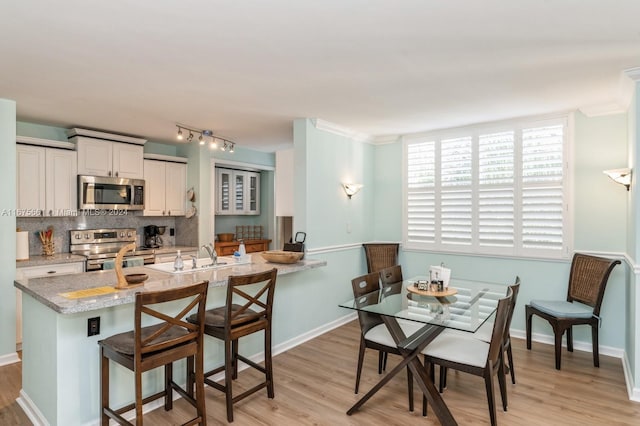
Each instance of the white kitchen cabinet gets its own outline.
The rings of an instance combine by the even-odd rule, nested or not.
[[[256,215],[260,214],[260,173],[249,171],[216,168],[216,194],[217,198],[216,207],[216,215]]]
[[[186,211],[186,164],[174,162],[145,159],[144,164],[145,194],[145,208],[143,214],[146,216],[184,216]]]
[[[64,275],[80,273],[84,272],[84,262],[70,262],[72,263],[52,264],[28,267],[16,268],[16,280],[58,275]],[[22,292],[16,289],[16,344],[17,350],[21,350],[22,340]]]
[[[75,151],[38,146],[18,144],[16,148],[17,186],[16,203],[18,216],[74,216],[77,209],[77,156]]]
[[[77,136],[72,139],[76,141],[78,159],[77,168],[77,173],[83,175],[126,178],[135,179],[143,179],[144,172],[143,157],[143,151],[144,149],[142,145],[107,141],[85,137]]]

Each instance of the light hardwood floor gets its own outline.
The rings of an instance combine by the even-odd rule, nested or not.
[[[352,416],[346,416],[346,410],[377,382],[377,353],[367,349],[360,395],[353,393],[359,334],[358,323],[354,321],[275,357],[275,399],[269,400],[262,391],[234,405],[235,425],[439,425],[431,409],[426,418],[421,416],[421,396],[418,390],[415,396],[416,411],[409,413],[406,391],[406,374],[402,372]],[[591,353],[577,351],[573,354],[563,351],[563,371],[555,371],[552,346],[534,342],[532,351],[527,351],[523,340],[513,339],[517,385],[508,384],[509,407],[507,412],[502,412],[498,396],[498,423],[502,425],[640,425],[640,404],[628,400],[620,359],[601,356],[601,368],[593,368]],[[489,425],[489,416],[483,382],[481,378],[450,371],[444,397],[459,425]],[[30,424],[15,402],[20,388],[20,363],[0,368],[0,425]],[[145,415],[145,425],[174,425],[186,420],[193,412],[191,406],[179,400],[170,413],[161,408]],[[208,425],[227,425],[222,392],[206,388]],[[246,369],[241,372],[234,391],[242,391],[259,377]],[[399,358],[390,355],[389,366],[393,366]]]

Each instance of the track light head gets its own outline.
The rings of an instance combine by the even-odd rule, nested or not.
[[[194,138],[194,136],[198,136],[198,141],[200,146],[204,146],[207,142],[207,138],[211,138],[209,142],[209,148],[213,150],[219,147],[221,151],[227,151],[234,154],[235,146],[235,142],[220,138],[215,136],[212,130],[201,130],[176,124],[178,131],[176,136],[179,141],[184,139],[183,130],[189,134],[185,137],[187,142],[191,142]]]

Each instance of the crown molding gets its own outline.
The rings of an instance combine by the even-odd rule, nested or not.
[[[382,136],[377,136],[372,139],[371,143],[375,145],[383,145],[396,143],[401,141],[401,135],[384,135]]]
[[[614,103],[594,105],[582,107],[578,108],[585,116],[590,117],[594,117],[626,113],[628,108],[618,103],[614,102]]]
[[[622,72],[625,75],[632,80],[636,82],[640,82],[640,66],[635,68],[628,69]]]
[[[372,139],[371,135],[364,133],[358,132],[353,130],[328,121],[316,118],[312,118],[311,121],[316,129],[326,131],[334,134],[352,139],[357,141],[370,143]]]
[[[153,160],[165,161],[179,163],[188,163],[188,158],[183,157],[179,157],[166,155],[149,153],[144,153],[143,156],[144,159]]]
[[[17,135],[16,138],[16,143],[55,148],[65,149],[70,150],[76,150],[76,145],[70,142],[45,139],[25,136]]]

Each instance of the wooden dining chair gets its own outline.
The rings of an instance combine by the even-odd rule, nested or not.
[[[135,409],[137,426],[143,424],[143,404],[164,397],[164,406],[167,411],[172,409],[174,390],[196,408],[196,416],[183,425],[206,424],[203,366],[203,330],[202,321],[193,323],[185,319],[195,308],[196,312],[193,317],[204,319],[208,280],[185,287],[159,291],[137,293],[135,301],[134,330],[112,336],[99,342],[101,357],[101,421],[103,426],[109,426],[109,418],[121,424],[132,425],[121,416],[125,412]],[[109,364],[110,360],[116,362],[134,372],[135,380],[135,402],[118,409],[111,408],[109,401],[110,383]],[[188,362],[195,366],[193,381],[196,391],[183,389],[173,381],[173,362],[187,357]],[[150,396],[142,398],[142,373],[164,365],[165,385],[163,390]],[[151,306],[166,302],[182,303],[178,314],[172,315],[160,311]],[[144,327],[142,323],[150,319],[161,320],[156,324]]]
[[[392,266],[397,264],[399,245],[398,243],[365,243],[363,246],[365,253],[367,265],[368,273],[376,272],[387,267]]]
[[[516,384],[513,357],[510,336],[510,327],[514,312],[521,283],[520,277],[517,276],[513,285],[510,285],[507,290],[507,295],[511,290],[512,297],[510,303],[508,316],[503,337],[503,351],[507,354],[508,369],[508,373],[511,377],[512,384]],[[470,336],[488,343],[491,341],[494,324],[494,322],[487,320],[478,330]],[[445,367],[441,367],[439,377],[439,391],[442,392],[446,386],[447,370]],[[451,329],[447,329],[442,333],[451,333],[469,337],[470,333],[463,331]]]
[[[509,314],[512,296],[510,288],[506,297],[499,300],[492,331],[490,343],[468,336],[449,333],[441,333],[422,351],[425,361],[425,366],[430,372],[432,380],[434,376],[434,365],[464,372],[484,378],[491,423],[492,426],[497,424],[494,393],[493,388],[493,376],[497,374],[502,400],[503,410],[507,412],[506,378],[505,380],[502,343]]]
[[[207,310],[204,316],[204,333],[224,342],[224,365],[204,373],[204,380],[206,384],[225,393],[227,418],[228,422],[233,422],[233,404],[266,387],[268,398],[274,398],[274,389],[272,359],[272,315],[277,269],[267,271],[245,275],[229,276],[228,280],[225,305],[217,308]],[[239,339],[260,331],[264,331],[264,352],[265,356],[264,367],[247,358],[239,353]],[[232,389],[233,380],[237,380],[239,360],[264,374],[264,380],[238,395],[234,396]],[[215,382],[208,377],[223,371],[225,372],[224,385]],[[194,371],[192,364],[187,364],[188,388],[192,388],[190,384],[197,370]],[[196,316],[190,316],[188,320],[195,323],[202,323]]]
[[[356,376],[355,393],[358,393],[365,352],[367,348],[378,350],[378,374],[382,373],[386,365],[386,353],[401,354],[380,315],[359,310],[358,315],[361,332]],[[352,279],[352,289],[356,304],[360,305],[375,304],[379,299],[379,273],[371,273]],[[409,404],[409,410],[413,411],[414,407],[413,400],[413,376],[408,367],[407,369]],[[408,325],[401,325],[405,335],[409,336],[421,328],[422,324],[412,322]]]
[[[402,269],[401,265],[394,265],[380,270],[379,273],[380,283],[383,288],[389,285],[403,281]]]
[[[525,306],[526,322],[526,339],[527,349],[531,349],[532,316],[536,315],[548,321],[552,326],[555,338],[555,365],[557,370],[561,370],[561,349],[562,337],[566,330],[567,351],[573,352],[573,339],[572,326],[577,325],[590,325],[592,332],[593,358],[594,366],[599,368],[599,349],[598,328],[601,320],[600,311],[605,289],[611,272],[615,266],[622,262],[615,260],[583,254],[575,253],[572,260],[566,301],[532,300]]]

